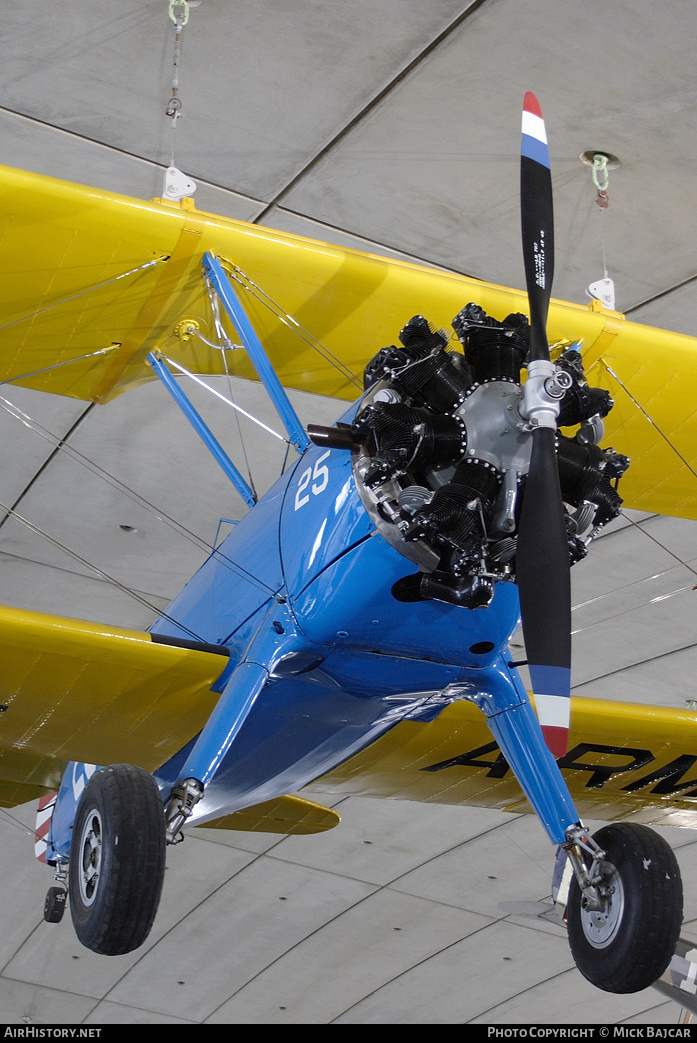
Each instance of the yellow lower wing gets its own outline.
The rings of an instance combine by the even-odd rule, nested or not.
[[[218,654],[153,642],[147,633],[0,607],[0,657],[3,667],[0,677],[0,806],[14,807],[58,788],[66,762],[73,760],[99,764],[128,762],[153,771],[181,749],[205,724],[219,696],[211,690],[228,662]],[[209,828],[288,834],[313,834],[332,828],[341,820],[333,810],[296,796],[284,796],[205,824]]]
[[[218,697],[212,690],[228,661],[216,654],[155,643],[145,633],[1,607],[0,618],[0,805],[13,806],[58,786],[65,763],[71,760],[100,764],[128,762],[153,771],[194,737],[205,723]]]
[[[340,816],[332,810],[310,801],[296,796],[286,795],[205,823],[201,828],[210,828],[291,835],[306,835],[319,833],[335,827],[340,821]]]
[[[101,403],[152,377],[145,357],[155,349],[196,373],[221,373],[223,355],[188,330],[214,338],[211,309],[200,267],[205,251],[216,253],[232,276],[247,312],[285,386],[346,398],[355,398],[365,362],[380,348],[394,342],[401,327],[413,314],[424,314],[435,326],[449,328],[452,318],[468,302],[475,301],[497,318],[528,309],[525,294],[449,273],[366,254],[195,211],[189,199],[180,204],[141,201],[0,167],[3,202],[3,234],[0,240],[0,379]],[[606,442],[633,459],[620,491],[629,507],[697,518],[697,415],[690,398],[697,358],[697,339],[635,325],[617,313],[553,300],[549,311],[549,342],[582,340],[589,380],[610,390],[617,403],[609,419]],[[226,353],[231,370],[239,376],[255,377],[243,351]]]
[[[67,760],[104,764],[128,761],[152,771],[180,750],[204,725],[219,696],[212,691],[227,661],[212,653],[151,642],[148,634],[0,607],[0,806],[14,806],[58,787]],[[574,698],[569,752],[560,763],[581,816],[609,820],[626,817],[645,822],[697,827],[697,713]],[[529,811],[526,800],[487,728],[483,714],[469,703],[457,702],[429,723],[402,722],[363,752],[343,763],[316,784],[320,791]],[[287,833],[318,832],[332,827],[339,821],[335,812],[297,797],[284,797],[207,824],[211,827]]]
[[[581,817],[606,821],[628,818],[647,824],[667,824],[695,828],[697,824],[697,712],[608,702],[592,699],[572,699],[572,722],[568,753],[559,763]],[[471,704],[457,701],[430,723],[402,722],[372,746],[320,779],[315,787],[324,794],[369,796],[449,804],[463,804],[520,813],[532,811],[489,731],[482,714]]]

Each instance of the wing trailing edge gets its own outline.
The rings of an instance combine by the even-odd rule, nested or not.
[[[211,828],[237,831],[270,833],[288,835],[306,835],[319,833],[335,827],[340,821],[340,816],[333,810],[311,801],[292,795],[287,795],[242,810],[230,815],[203,823],[199,828]]]

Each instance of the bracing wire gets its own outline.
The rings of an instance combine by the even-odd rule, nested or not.
[[[230,402],[235,408],[235,416],[237,429],[250,487],[254,501],[258,503],[258,494],[255,485],[248,457],[246,445],[242,430],[239,411],[236,409],[237,405],[234,400],[231,378],[227,361],[226,351],[223,349],[222,354],[228,390],[228,394]]]
[[[235,410],[276,438],[287,443],[288,439],[235,403],[232,399],[225,396],[209,385],[199,377],[172,359],[164,355],[160,354],[162,360],[205,389]]]
[[[0,331],[4,330],[45,313],[94,292],[128,277],[145,271],[169,259],[163,256],[128,270],[92,286],[86,288],[33,311],[0,326]]]
[[[241,287],[254,296],[256,300],[269,310],[305,343],[328,362],[347,380],[363,391],[363,383],[351,370],[304,327],[299,324],[289,313],[237,266],[221,257],[219,258],[229,277],[235,280]]]
[[[19,830],[24,834],[30,836],[35,840],[39,839],[39,835],[36,829],[26,825],[26,824],[9,813],[9,811],[5,808],[0,807],[0,813],[10,825]]]
[[[601,363],[609,374],[629,397],[633,403],[641,413],[694,477],[697,478],[697,472],[676,446],[661,429],[656,422],[631,392],[621,379],[605,361],[601,359]]]
[[[19,522],[31,531],[40,536],[53,546],[65,553],[78,563],[89,569],[124,593],[140,603],[159,618],[163,618],[188,634],[195,640],[204,643],[204,638],[162,611],[145,597],[92,563],[45,531],[31,522],[12,508],[0,502],[0,509]]]
[[[115,344],[105,348],[99,349],[81,356],[74,357],[70,359],[31,371],[0,381],[0,386],[7,384],[13,384],[71,364],[77,362],[84,361],[97,356],[104,355],[117,349],[120,345]]]
[[[165,513],[61,439],[53,435],[6,399],[0,399],[0,407],[50,442],[58,449],[131,498],[146,510],[209,553],[213,553],[223,564],[271,596],[278,597],[277,592],[220,551],[209,544]],[[303,341],[334,367],[343,377],[363,390],[361,383],[353,373],[240,269],[228,263],[228,275],[249,292]],[[8,506],[0,504],[0,509],[98,575],[155,613],[188,633],[197,641],[202,638],[165,614],[140,594],[85,559]],[[236,346],[231,344],[216,309],[216,302],[212,301],[216,330],[223,343],[213,346],[222,351],[230,398],[221,395],[203,381],[170,359],[164,360],[236,409],[238,425],[240,413],[277,438],[287,443],[286,459],[289,444],[287,439],[237,405],[233,399],[230,374],[225,352]],[[134,275],[141,273],[167,260],[163,256],[109,278],[4,324],[0,330],[7,329]],[[120,345],[115,344],[89,353],[12,377],[0,383],[11,384],[72,363],[83,361],[116,350]],[[240,438],[251,487],[256,498],[249,460],[240,428]]]
[[[125,495],[161,522],[208,554],[213,554],[220,563],[271,596],[276,596],[276,592],[225,554],[168,514],[154,505],[148,500],[88,457],[49,431],[14,404],[0,396],[0,408],[51,444],[58,450]]]

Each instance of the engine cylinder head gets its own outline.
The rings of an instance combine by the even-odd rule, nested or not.
[[[392,347],[382,349],[366,367],[364,384],[369,387],[379,379],[387,380],[403,397],[409,398],[414,405],[425,405],[435,412],[450,413],[463,398],[471,383],[471,377],[465,364],[463,356],[446,350],[448,339],[443,331],[432,329],[423,316],[414,316],[403,328],[400,333],[402,348]]]
[[[595,525],[604,525],[619,514],[622,500],[618,493],[611,483],[612,479],[619,477],[620,469],[614,465],[616,454],[608,456],[602,449],[592,444],[582,444],[558,434],[557,441],[557,460],[562,497],[568,503],[578,506],[587,500],[597,505],[594,521]]]
[[[424,408],[410,407],[400,403],[378,403],[367,406],[355,420],[352,429],[356,437],[366,439],[370,434],[374,443],[376,462],[366,476],[366,482],[370,484],[395,468],[417,470],[425,467],[448,463],[461,457],[466,447],[466,430],[463,423],[450,416],[433,414]]]
[[[521,371],[524,363],[527,349],[515,333],[500,327],[496,328],[480,326],[470,328],[467,332],[465,342],[465,356],[475,382],[484,383],[493,380],[510,380],[519,384]]]

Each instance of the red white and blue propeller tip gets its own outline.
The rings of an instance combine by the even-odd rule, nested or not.
[[[521,155],[533,160],[550,169],[550,163],[546,131],[539,102],[535,95],[531,92],[527,92],[525,96],[522,117],[522,138]]]

